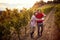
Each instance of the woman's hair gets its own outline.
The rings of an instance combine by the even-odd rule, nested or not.
[[[33,13],[35,16],[36,12],[36,11],[34,11]]]
[[[35,10],[41,12],[43,11],[40,9]]]

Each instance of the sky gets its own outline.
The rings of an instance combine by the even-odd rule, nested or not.
[[[0,0],[0,10],[4,9],[5,8],[11,8],[9,9],[15,8],[22,9],[23,7],[28,9],[32,7],[34,4],[35,3],[37,2],[35,1],[41,1],[39,0]],[[46,2],[49,0],[44,0]]]

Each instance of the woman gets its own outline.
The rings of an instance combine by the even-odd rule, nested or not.
[[[31,18],[30,24],[31,26],[31,38],[33,38],[34,30],[35,32],[36,20],[35,13],[34,13]]]

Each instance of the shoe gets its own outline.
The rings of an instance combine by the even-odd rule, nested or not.
[[[33,38],[33,35],[31,33],[31,38]]]
[[[42,36],[42,33],[41,33],[37,36],[40,37]]]

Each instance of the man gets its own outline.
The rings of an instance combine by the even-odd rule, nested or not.
[[[45,14],[40,11],[42,10],[37,10],[37,11],[35,15],[37,23],[38,29],[38,37],[41,36],[42,36],[43,28],[43,26],[44,16],[47,16]],[[41,27],[41,31],[40,33],[40,29]]]

